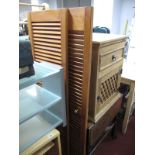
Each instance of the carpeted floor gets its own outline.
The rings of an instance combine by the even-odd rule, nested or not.
[[[118,131],[117,139],[113,139],[109,136],[105,139],[103,141],[98,147],[93,154],[94,155],[135,155],[135,117],[133,116],[130,121],[128,125],[127,133],[124,135],[122,134],[121,129],[120,127]]]

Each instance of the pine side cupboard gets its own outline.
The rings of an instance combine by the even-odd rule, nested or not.
[[[125,45],[126,40],[126,36],[122,35],[107,34],[99,33],[93,33],[92,54],[92,58],[91,73],[89,99],[89,120],[93,122],[97,122],[112,106],[120,97],[120,93],[119,93],[118,89],[120,85],[121,76],[123,61],[123,53]]]

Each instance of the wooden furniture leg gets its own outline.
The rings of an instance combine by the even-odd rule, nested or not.
[[[131,111],[131,109],[133,102],[134,91],[135,85],[135,81],[130,80],[130,84],[129,82],[130,86],[129,95],[127,102],[127,105],[125,115],[123,122],[123,124],[122,131],[124,135],[126,133],[128,124]],[[124,79],[123,79],[122,83],[129,83],[124,81],[126,80]],[[127,80],[129,80],[128,78]]]

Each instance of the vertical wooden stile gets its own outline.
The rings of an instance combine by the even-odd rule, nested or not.
[[[69,122],[70,144],[70,154],[73,155],[85,155],[86,153],[86,135],[87,129],[88,113],[89,95],[90,75],[91,65],[92,43],[92,20],[93,8],[91,7],[83,7],[79,8],[70,8],[69,11],[69,15],[68,22],[69,20],[68,43],[68,54],[69,58],[68,59],[69,61],[68,66],[69,72],[68,70],[69,76],[69,111]]]

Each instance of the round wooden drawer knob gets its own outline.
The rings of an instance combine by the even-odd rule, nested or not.
[[[116,56],[114,55],[112,55],[112,61],[115,61],[116,60]]]
[[[102,100],[100,96],[97,96],[97,100],[98,102],[102,102]]]

